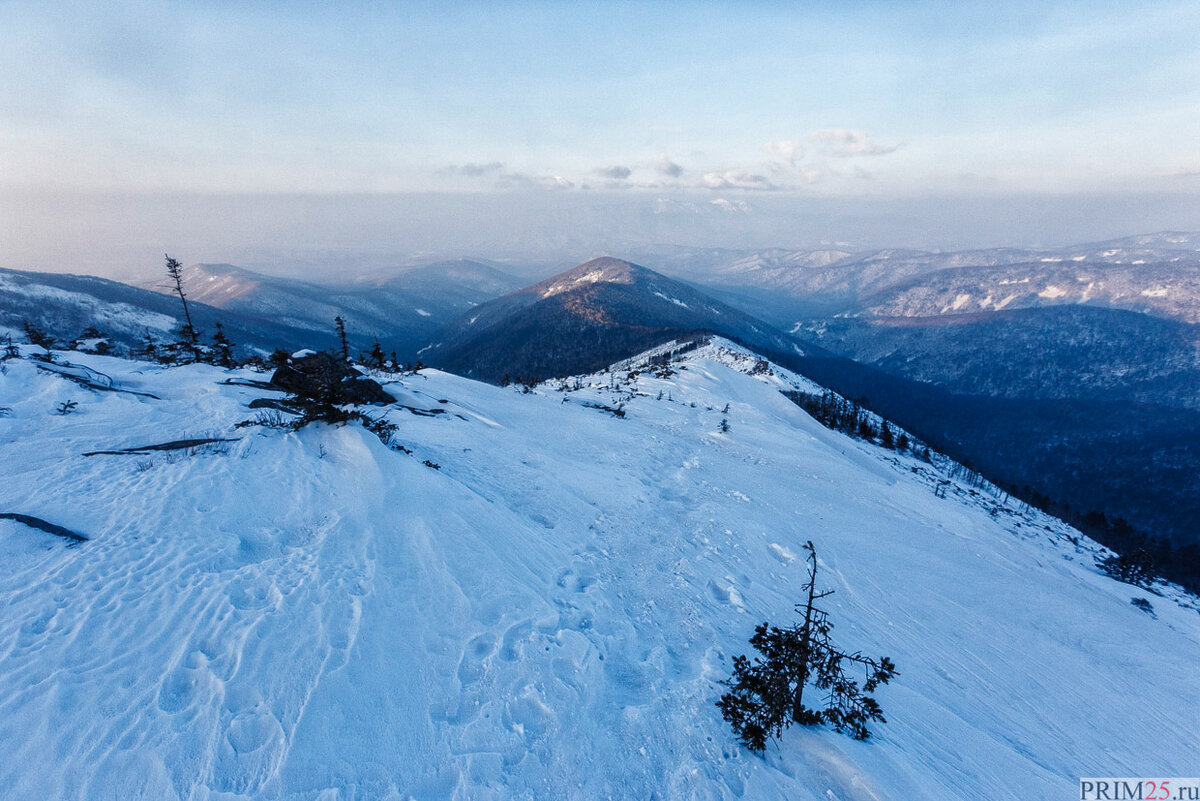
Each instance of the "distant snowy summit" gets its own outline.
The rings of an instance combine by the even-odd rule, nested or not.
[[[421,357],[427,362],[463,374],[494,381],[506,376],[539,379],[591,371],[672,338],[701,333],[717,333],[769,352],[804,353],[797,341],[791,336],[688,285],[641,266],[605,256],[472,309],[442,330]]]

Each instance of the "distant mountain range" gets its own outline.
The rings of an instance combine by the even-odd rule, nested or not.
[[[36,273],[0,269],[0,325],[18,330],[27,322],[67,342],[91,327],[96,328],[118,346],[130,347],[138,345],[148,336],[159,343],[175,339],[183,318],[179,298],[97,277],[49,273]],[[213,333],[217,322],[221,323],[227,336],[243,350],[269,351],[275,347],[300,346],[304,341],[319,347],[331,347],[335,340],[331,324],[322,331],[294,325],[273,316],[211,306],[192,298],[190,305],[194,324],[205,339]]]
[[[995,249],[941,253],[910,250],[855,252],[842,248],[746,251],[661,248],[647,262],[656,269],[605,256],[530,286],[483,260],[443,262],[367,281],[318,284],[262,275],[230,265],[193,265],[183,276],[199,329],[210,335],[218,319],[236,344],[259,350],[334,347],[333,317],[345,317],[353,351],[365,351],[377,338],[387,352],[493,382],[589,372],[668,340],[703,333],[718,333],[877,409],[924,439],[1013,487],[1024,487],[1080,513],[1095,509],[1181,543],[1200,541],[1200,500],[1195,493],[1200,451],[1200,235],[1168,232],[1058,249]],[[168,338],[180,323],[179,303],[157,281],[151,291],[97,278],[0,270],[0,325],[18,329],[24,319],[67,339],[91,325],[130,345],[145,335]]]
[[[377,338],[388,350],[412,358],[433,331],[467,309],[521,285],[519,280],[480,262],[461,260],[422,266],[385,279],[342,285],[325,285],[263,275],[231,265],[196,264],[183,269],[184,287],[196,326],[205,335],[211,335],[218,320],[233,341],[244,348],[268,352],[275,348],[334,347],[334,317],[344,317],[352,348],[365,351]],[[137,287],[90,276],[0,270],[0,324],[18,329],[26,320],[67,340],[91,325],[127,347],[140,342],[147,333],[160,341],[172,337],[182,322],[181,305],[164,280],[147,282]]]
[[[789,327],[801,319],[836,316],[922,316],[1076,304],[1131,310],[1188,322],[1200,322],[1200,235],[1168,232],[1052,250],[1006,248],[950,252],[883,250],[854,253],[842,250],[686,251],[669,253],[654,263],[665,272],[706,287],[731,304],[754,312],[780,327]]]
[[[282,323],[292,328],[324,335],[332,331],[334,317],[344,316],[348,331],[358,344],[377,338],[389,348],[408,355],[426,343],[430,332],[466,310],[520,286],[522,281],[483,263],[464,259],[427,265],[384,279],[340,285],[327,285],[267,276],[225,264],[197,264],[184,269],[185,285],[190,298],[216,308]],[[166,291],[162,282],[151,282],[143,286],[154,291]]]

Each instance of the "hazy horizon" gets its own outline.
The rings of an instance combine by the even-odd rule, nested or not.
[[[232,262],[270,271],[359,270],[397,262],[469,256],[549,264],[652,245],[745,248],[822,246],[951,248],[1058,245],[1166,229],[1200,229],[1200,51],[1194,46],[1200,7],[1187,1],[940,4],[551,2],[415,4],[76,2],[48,4],[15,0],[0,5],[0,260],[0,267],[123,275],[155,270],[164,250],[190,262]]]
[[[460,258],[477,258],[509,263],[517,274],[545,272],[602,254],[630,257],[665,248],[715,248],[736,250],[841,248],[852,251],[894,247],[928,250],[956,250],[997,247],[1062,247],[1166,230],[1200,229],[1200,198],[1191,195],[869,198],[752,197],[645,194],[637,197],[597,192],[585,195],[412,193],[380,195],[232,195],[145,193],[7,194],[0,198],[0,268],[90,274],[130,279],[159,274],[164,251],[190,263],[228,263],[272,274],[321,279],[327,270],[343,275],[366,274],[382,269]]]

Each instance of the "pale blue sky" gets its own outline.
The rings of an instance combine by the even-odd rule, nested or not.
[[[812,197],[892,199],[944,196],[1171,194],[1189,200],[1200,188],[1200,2],[1139,3],[476,3],[0,2],[0,201],[45,193],[450,193],[617,192],[643,199],[659,193],[748,198],[766,192]]]

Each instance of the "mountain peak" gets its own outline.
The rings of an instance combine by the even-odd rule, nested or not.
[[[526,291],[533,292],[544,298],[576,289],[589,284],[605,283],[629,285],[635,283],[637,278],[649,276],[654,274],[651,270],[617,258],[605,256],[593,259],[578,266],[532,286]]]
[[[427,363],[494,381],[504,376],[542,377],[581,374],[675,338],[698,331],[718,333],[768,352],[800,353],[794,338],[687,285],[649,269],[620,259],[604,256],[475,308],[442,331],[439,340],[422,353]]]

